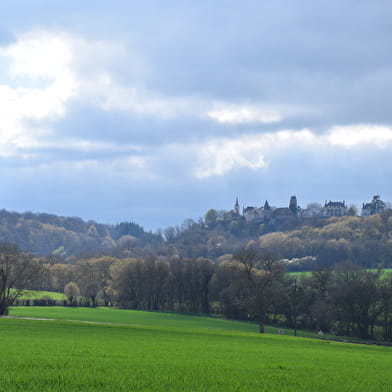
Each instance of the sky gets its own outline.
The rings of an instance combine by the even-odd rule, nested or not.
[[[262,206],[267,199],[272,206],[288,206],[290,195],[296,195],[301,208],[312,202],[341,201],[359,206],[378,195],[385,201],[391,201],[392,133],[392,26],[390,19],[392,4],[391,0],[307,0],[245,1],[217,0],[207,1],[51,0],[0,0],[0,208],[19,212],[30,211],[80,217],[106,223],[133,221],[150,230],[181,224],[186,218],[199,219],[209,208],[231,210],[238,195],[240,206]]]

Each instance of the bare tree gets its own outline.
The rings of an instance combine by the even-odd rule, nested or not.
[[[41,270],[41,266],[38,261],[34,260],[32,256],[27,254],[22,253],[16,245],[5,243],[0,243],[0,315],[7,315],[9,307],[15,302],[15,300],[23,295],[25,289],[29,288],[31,284],[37,280]]]
[[[317,202],[312,202],[308,204],[306,208],[303,212],[303,215],[307,217],[318,217],[320,212],[322,208],[322,205]]]
[[[283,268],[274,255],[264,252],[255,246],[249,246],[241,249],[234,255],[234,259],[242,264],[247,279],[249,291],[249,312],[259,321],[259,332],[264,334],[264,329],[267,313],[271,312],[274,305],[277,301],[281,288],[284,272]]]

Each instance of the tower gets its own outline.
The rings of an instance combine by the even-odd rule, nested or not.
[[[238,199],[238,195],[236,198],[236,202],[234,206],[234,212],[239,215],[240,211]]]
[[[297,215],[298,209],[296,196],[291,196],[289,205],[289,209],[296,215]]]

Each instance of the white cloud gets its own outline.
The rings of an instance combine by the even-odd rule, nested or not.
[[[69,37],[63,33],[51,33],[40,31],[29,32],[20,36],[17,41],[13,44],[0,50],[0,54],[8,57],[11,61],[11,74],[15,77],[26,76],[30,78],[35,78],[42,77],[46,78],[57,79],[69,71],[69,67],[72,60],[72,53],[69,41]]]
[[[215,175],[222,175],[229,171],[238,168],[246,168],[254,170],[266,167],[267,165],[263,153],[257,147],[249,145],[243,140],[226,140],[219,143],[214,142],[202,147],[202,151],[201,158],[199,162],[200,166],[196,169],[194,173],[197,178],[206,178]]]
[[[18,36],[16,41],[5,47],[0,47],[0,60],[9,65],[8,74],[1,76],[6,82],[0,85],[0,105],[2,114],[0,118],[0,155],[6,156],[17,154],[19,148],[25,148],[44,141],[44,135],[53,132],[55,128],[49,123],[65,116],[69,103],[73,100],[107,111],[122,111],[162,118],[168,118],[183,115],[199,115],[201,103],[191,99],[180,99],[163,96],[144,87],[145,78],[149,71],[149,66],[141,57],[118,44],[105,41],[88,41],[68,33],[52,31],[31,31]],[[127,77],[120,83],[116,69],[118,63],[127,65]],[[35,121],[35,127],[29,125],[28,121]]]
[[[1,139],[0,144],[0,154],[4,156],[11,155],[19,148],[33,144],[36,139],[49,131],[46,127],[28,126],[28,120],[46,120],[60,117],[64,115],[66,102],[74,95],[77,83],[70,68],[71,56],[71,48],[66,36],[61,34],[57,35],[40,32],[21,35],[16,42],[6,47],[0,48],[0,56],[8,60],[9,66],[9,84],[0,84],[0,105],[1,109],[0,124]],[[31,82],[26,84],[26,77]]]
[[[0,84],[0,105],[1,109],[0,124],[0,156],[7,156],[25,154],[26,149],[47,146],[46,136],[56,131],[52,122],[65,116],[71,100],[77,99],[91,105],[110,110],[131,110],[137,112],[152,114],[168,111],[158,99],[150,100],[148,94],[141,94],[137,87],[122,88],[110,72],[110,66],[126,52],[121,46],[106,42],[93,42],[84,40],[67,33],[48,31],[33,31],[19,35],[16,41],[5,47],[0,47],[0,60],[8,65],[8,73],[1,78],[7,82]],[[94,149],[96,142],[59,140],[63,147],[80,148],[87,145]],[[129,60],[130,68],[136,71],[138,67],[136,59],[133,64]]]
[[[392,128],[387,126],[363,124],[362,125],[344,126],[335,126],[329,131],[325,137],[327,143],[333,146],[348,148],[374,146],[378,148],[383,148],[392,142]]]
[[[283,119],[282,115],[278,110],[261,106],[245,105],[226,105],[221,103],[217,105],[215,103],[215,108],[207,112],[207,116],[219,123],[237,124],[248,123],[266,123],[266,124],[279,122]]]
[[[270,133],[242,136],[235,139],[221,139],[213,140],[202,146],[198,146],[201,153],[199,165],[194,174],[198,178],[205,178],[214,175],[222,175],[234,169],[241,168],[245,168],[255,170],[266,168],[268,164],[266,157],[273,151],[290,148],[288,147],[304,143],[311,144],[315,139],[314,135],[308,130],[300,131],[282,131],[275,133]]]
[[[276,154],[290,152],[298,152],[303,153],[316,151],[321,148],[332,153],[336,149],[352,149],[354,154],[358,148],[384,148],[392,143],[392,128],[387,126],[369,125],[355,125],[349,126],[334,127],[324,134],[318,134],[308,130],[289,130],[259,134],[244,135],[233,139],[214,139],[196,148],[200,152],[197,167],[194,171],[195,178],[205,178],[215,175],[223,175],[235,169],[245,168],[252,170],[264,169],[270,165],[270,161]]]

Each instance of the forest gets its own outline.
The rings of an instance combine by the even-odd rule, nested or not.
[[[262,333],[266,324],[323,331],[335,335],[388,341],[392,341],[392,274],[380,269],[368,271],[350,262],[339,263],[333,269],[319,269],[307,274],[287,274],[287,263],[251,242],[231,255],[226,255],[215,261],[205,258],[183,258],[177,255],[169,256],[150,255],[144,258],[120,258],[105,256],[82,259],[74,264],[62,264],[50,259],[39,259],[20,252],[17,248],[2,244],[0,248],[0,307],[6,315],[6,308],[14,304],[20,305],[110,306],[128,309],[205,314],[220,314],[230,319],[257,321]],[[18,299],[25,288],[50,291],[64,292],[68,299],[60,302],[48,299],[30,300]],[[4,292],[8,281],[9,288],[14,287],[12,291]],[[19,279],[25,274],[27,280]]]
[[[122,258],[137,257],[145,258],[151,255],[169,257],[194,258],[203,257],[215,261],[224,256],[232,254],[250,241],[255,241],[261,248],[274,254],[280,259],[285,260],[289,271],[309,271],[320,268],[330,268],[339,263],[349,261],[364,268],[392,268],[392,211],[388,210],[367,217],[347,216],[336,218],[298,218],[294,221],[271,225],[254,222],[247,222],[243,219],[223,220],[216,213],[211,220],[210,211],[196,222],[190,219],[185,220],[182,225],[170,227],[153,233],[147,232],[139,225],[133,222],[122,222],[114,225],[100,224],[93,221],[86,222],[76,217],[67,218],[49,214],[19,213],[0,210],[0,241],[17,244],[22,251],[30,253],[38,257],[48,257],[66,264],[74,264],[82,258],[102,255]]]

